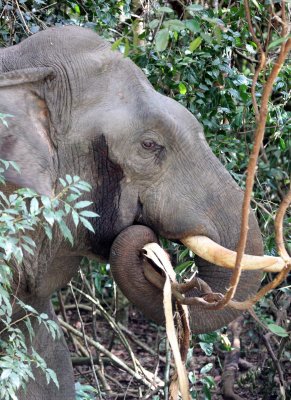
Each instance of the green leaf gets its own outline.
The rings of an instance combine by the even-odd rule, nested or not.
[[[187,10],[197,12],[197,11],[201,11],[205,9],[204,8],[202,5],[195,4],[191,4],[193,5],[189,5],[187,8],[186,6]]]
[[[156,40],[155,45],[156,51],[161,52],[165,50],[167,48],[169,39],[169,33],[168,29],[163,29],[159,31],[156,36]]]
[[[86,219],[84,217],[80,217],[80,219],[83,225],[89,230],[94,233],[95,233],[94,229],[90,222]]]
[[[45,232],[47,236],[51,241],[52,239],[52,231],[49,225],[45,224],[44,227]]]
[[[213,367],[213,363],[209,363],[207,364],[203,367],[201,368],[200,372],[201,374],[205,374],[209,372]]]
[[[27,243],[33,247],[36,247],[36,245],[34,241],[28,236],[22,236],[21,239],[25,241]]]
[[[0,377],[0,380],[3,380],[8,378],[12,372],[12,370],[10,369],[4,369]]]
[[[76,186],[75,184],[74,186],[72,186],[70,187],[70,191],[71,191],[78,194],[80,197],[81,193],[80,191]],[[82,188],[81,190],[85,190],[85,191],[87,190]],[[89,191],[88,189],[87,191]]]
[[[76,183],[80,181],[80,177],[75,175],[74,177],[73,175],[73,182]]]
[[[190,30],[191,32],[196,33],[200,32],[201,29],[200,24],[196,19],[192,19],[190,20],[186,20],[185,23],[186,28]]]
[[[20,378],[19,378],[18,374],[15,373],[15,372],[12,372],[11,376],[10,374],[10,380],[13,385],[16,389],[19,389],[21,382]]]
[[[285,42],[290,38],[291,38],[291,36],[289,35],[286,37],[280,38],[274,41],[269,44],[268,49],[270,49],[279,45]]]
[[[66,181],[67,181],[69,185],[73,183],[73,178],[69,175],[67,173],[66,177]]]
[[[212,355],[213,349],[213,343],[211,343],[199,342],[199,344],[201,348],[207,356],[208,356]]]
[[[124,51],[123,53],[124,57],[128,57],[130,49],[130,46],[128,38],[125,38],[124,45]]]
[[[174,19],[176,20],[169,20],[164,22],[164,27],[172,31],[176,31],[178,32],[185,29],[185,25],[184,22]]]
[[[46,209],[43,210],[43,215],[46,220],[49,224],[51,226],[53,226],[55,219],[55,215],[53,211]]]
[[[150,29],[154,29],[158,27],[159,25],[159,20],[157,19],[153,19],[155,20],[150,21],[149,26]]]
[[[202,383],[204,384],[209,388],[211,388],[215,386],[215,381],[213,377],[208,375],[209,376],[204,376],[201,380]],[[210,399],[211,400],[211,396]]]
[[[180,94],[184,94],[183,95],[187,93],[187,89],[184,83],[180,82],[179,85],[179,90]]]
[[[211,44],[212,40],[211,35],[210,35],[207,33],[201,32],[200,34],[203,39],[209,44]]]
[[[84,216],[84,217],[88,217],[95,218],[93,217],[98,217],[100,216],[96,213],[91,211],[83,210],[85,211],[82,211],[78,214]]]
[[[75,209],[78,209],[87,207],[91,205],[93,203],[90,201],[81,201],[77,203],[74,206]]]
[[[48,368],[47,370],[46,368],[46,372],[55,384],[57,388],[59,388],[59,384],[56,374],[53,370]]]
[[[30,205],[30,213],[33,214],[38,214],[39,209],[39,205],[38,201],[35,197],[33,198],[32,199]]]
[[[252,54],[256,54],[256,51],[252,45],[248,44],[245,45],[247,51]]]
[[[18,302],[21,306],[23,308],[27,311],[36,315],[38,314],[36,310],[31,306],[22,302],[23,301],[18,300]]]
[[[112,50],[117,50],[120,45],[122,42],[123,41],[123,37],[120,38],[113,43],[111,47]]]
[[[159,13],[172,13],[174,12],[173,9],[169,8],[171,7],[164,6],[162,7],[161,7],[155,10]]]
[[[259,11],[260,9],[260,7],[257,1],[258,0],[251,0],[254,5],[258,8]]]
[[[34,253],[32,249],[27,245],[23,243],[21,245],[23,249],[25,249],[29,254],[34,255]]]
[[[269,330],[278,336],[283,337],[288,337],[288,334],[286,330],[282,327],[276,324],[269,324],[267,325],[269,329]]]
[[[20,173],[20,169],[17,163],[13,161],[9,161],[10,165],[19,173]]]
[[[63,220],[59,220],[58,223],[60,229],[65,239],[69,240],[69,241],[73,247],[73,242],[74,242],[72,234],[70,230],[67,226],[65,222]]]
[[[72,210],[72,215],[73,221],[76,227],[76,229],[79,223],[79,217],[78,213],[74,210]]]
[[[67,184],[65,180],[61,178],[59,178],[59,180],[62,186],[65,187],[67,186]]]
[[[192,52],[196,50],[201,44],[202,42],[202,38],[200,37],[198,37],[192,41],[189,46],[190,51]]]
[[[78,4],[74,4],[74,7],[73,7],[75,11],[79,16],[80,14],[80,8]]]
[[[281,136],[279,140],[281,150],[284,150],[282,151],[286,150],[286,144],[283,138]]]
[[[49,197],[44,195],[41,196],[41,201],[44,207],[47,208],[51,208],[51,202]]]
[[[0,192],[0,197],[3,199],[7,206],[8,204],[9,206],[9,201],[5,194],[1,191]]]
[[[30,318],[26,318],[24,321],[25,324],[29,333],[30,341],[32,341],[32,340],[35,335],[34,330],[31,323]]]

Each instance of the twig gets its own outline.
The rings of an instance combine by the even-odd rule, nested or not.
[[[151,388],[155,387],[153,383],[148,380],[138,373],[133,370],[129,367],[121,360],[115,355],[107,350],[107,349],[98,342],[95,341],[89,337],[90,336],[85,335],[88,343],[102,353],[111,359],[112,362],[117,366],[123,370],[127,372],[137,380],[142,383]],[[82,338],[83,334],[74,328],[70,325],[60,319],[59,318],[59,322],[61,326],[70,331],[75,335]],[[158,384],[164,386],[164,384],[161,380]],[[147,371],[150,376],[151,372]]]
[[[282,395],[284,400],[286,398],[285,393],[285,383],[283,374],[280,363],[274,353],[269,340],[272,334],[273,333],[269,332],[268,333],[262,336],[264,343],[271,358],[278,373],[280,384],[280,392]]]
[[[284,244],[283,226],[283,222],[285,214],[291,202],[291,189],[290,187],[289,191],[282,201],[278,209],[275,219],[275,238],[278,251],[278,252],[283,259],[287,261],[290,258],[288,253]]]
[[[256,44],[259,51],[259,56],[260,58],[258,67],[257,67],[253,78],[251,90],[252,100],[256,118],[257,124],[259,123],[259,116],[260,118],[256,97],[256,86],[259,74],[265,66],[266,60],[266,56],[262,46],[258,38],[257,37],[252,24],[249,6],[248,0],[244,0],[244,5],[246,17],[251,34],[253,39]]]
[[[130,340],[134,342],[136,344],[141,348],[146,351],[150,354],[154,356],[159,358],[159,362],[160,361],[164,363],[168,363],[167,362],[166,358],[160,355],[154,350],[150,347],[148,346],[144,343],[137,339],[137,337],[123,325],[120,323],[118,323],[119,326],[121,330],[129,336]]]
[[[290,335],[289,335],[283,338],[282,339],[280,343],[280,345],[278,350],[278,354],[277,357],[279,361],[281,357],[285,346],[290,340]],[[288,325],[286,330],[289,332],[291,331],[291,320]]]
[[[165,400],[168,400],[169,395],[169,391],[170,373],[171,355],[171,351],[168,339],[166,339],[166,364],[164,373],[165,385],[164,392],[164,396]]]
[[[65,306],[63,300],[62,295],[60,290],[57,291],[58,302],[59,300],[60,311],[62,316],[64,320],[64,321],[68,323],[68,319],[66,313]],[[76,353],[78,353],[78,344],[76,342],[76,337],[75,339],[71,333],[72,332],[68,332],[68,334],[71,340],[74,347]]]
[[[87,352],[88,352],[91,361],[91,365],[94,378],[99,397],[102,399],[102,396],[99,383],[94,366],[94,363],[92,353],[88,345],[84,325],[80,312],[75,294],[71,283],[69,284],[74,301],[75,302],[78,315],[81,325],[82,332],[83,334],[83,338]]]
[[[128,352],[132,360],[134,367],[135,371],[141,370],[143,369],[139,362],[136,358],[126,338],[120,329],[115,321],[106,311],[102,306],[97,298],[95,298],[89,295],[81,290],[77,288],[74,289],[77,291],[89,300],[96,306],[105,318],[111,327],[118,335],[122,343]],[[81,275],[84,283],[90,292],[91,292],[91,288],[86,279],[81,272]]]
[[[258,62],[258,60],[252,58],[247,56],[241,52],[236,48],[234,48],[233,51],[240,56],[251,63],[253,63],[257,64]]]
[[[31,35],[32,32],[31,32],[26,23],[21,10],[20,9],[19,4],[17,0],[15,0],[16,5],[21,19],[23,23],[28,34]]]

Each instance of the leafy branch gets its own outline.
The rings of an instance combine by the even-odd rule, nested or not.
[[[76,229],[81,224],[86,228],[94,232],[92,225],[87,218],[93,218],[99,216],[92,211],[84,209],[91,206],[92,202],[80,199],[84,192],[89,192],[91,188],[90,184],[82,180],[77,176],[66,175],[65,179],[59,179],[63,188],[55,197],[41,196],[30,189],[22,188],[8,195],[0,191],[0,305],[1,327],[0,334],[1,338],[0,367],[0,399],[11,400],[16,400],[16,393],[20,388],[24,388],[28,379],[34,379],[32,369],[33,365],[44,372],[48,385],[51,379],[58,388],[58,382],[55,372],[47,367],[46,363],[33,348],[28,352],[23,332],[19,327],[20,321],[25,325],[30,338],[31,344],[35,334],[30,318],[35,318],[39,323],[44,325],[54,340],[59,337],[60,332],[57,324],[44,313],[39,314],[32,306],[24,303],[16,297],[19,287],[21,266],[25,252],[33,256],[36,244],[30,234],[40,226],[44,229],[46,235],[51,241],[53,234],[53,227],[57,225],[63,237],[73,245],[73,236],[65,221],[71,215]],[[19,171],[15,162],[0,160],[0,183],[5,185],[4,173],[9,167]],[[13,320],[13,308],[15,301],[25,313],[23,317]],[[18,286],[11,294],[12,270],[17,270],[19,275]],[[10,299],[12,293],[14,300]]]
[[[281,6],[284,11],[282,14],[282,30],[281,34],[282,40],[279,54],[271,70],[263,89],[260,107],[257,104],[256,97],[253,92],[253,104],[256,116],[256,125],[253,149],[249,161],[247,170],[246,187],[242,209],[242,214],[240,236],[239,242],[237,248],[237,254],[235,266],[230,281],[229,288],[223,297],[214,308],[220,309],[226,306],[234,296],[238,285],[241,273],[241,263],[244,253],[249,229],[248,225],[250,205],[260,148],[263,140],[268,113],[268,104],[273,88],[274,83],[291,48],[291,39],[286,37],[288,33],[286,28],[285,1],[283,1]],[[256,85],[258,74],[266,67],[266,54],[263,48],[255,33],[251,18],[249,4],[248,0],[244,0],[245,11],[250,31],[254,41],[257,43],[260,57],[260,64],[253,78],[253,89]],[[291,268],[290,256],[286,262],[286,267],[273,281],[260,290],[258,294],[246,302],[246,307],[249,308],[254,302],[259,300],[268,290],[272,289],[282,282],[288,274]],[[282,241],[282,238],[277,241]]]

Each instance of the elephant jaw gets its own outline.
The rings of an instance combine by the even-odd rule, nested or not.
[[[237,253],[222,246],[205,236],[189,236],[180,241],[197,255],[203,259],[218,266],[230,269],[234,269],[236,260]],[[280,272],[285,265],[285,261],[281,257],[267,256],[257,256],[244,254],[241,263],[242,270],[262,270],[266,272]]]

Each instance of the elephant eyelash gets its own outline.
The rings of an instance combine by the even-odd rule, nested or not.
[[[144,149],[148,151],[159,151],[159,150],[164,147],[160,145],[153,140],[149,139],[146,139],[142,141],[141,145],[143,148]]]

